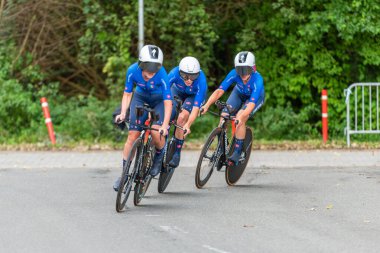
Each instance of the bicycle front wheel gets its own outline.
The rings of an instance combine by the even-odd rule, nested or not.
[[[229,165],[226,167],[225,176],[226,183],[231,186],[232,185],[233,185],[239,180],[243,173],[248,163],[250,157],[252,144],[252,131],[251,129],[247,127],[246,130],[246,134],[243,145],[243,149],[242,156],[243,160],[242,163],[240,163],[236,165]],[[233,149],[235,141],[234,139],[231,144],[230,152],[230,156],[233,152]]]
[[[149,187],[152,178],[149,174],[149,172],[153,162],[153,158],[155,151],[151,136],[149,136],[149,138],[147,142],[144,147],[143,159],[141,168],[138,182],[136,182],[134,189],[134,205],[137,206],[141,201]]]
[[[170,140],[168,144],[167,152],[166,154],[166,158],[163,164],[165,165],[162,165],[167,167],[162,171],[161,171],[158,182],[158,191],[159,193],[163,193],[167,187],[171,179],[175,169],[170,167],[168,164],[172,157],[175,151],[175,144],[174,140]]]
[[[211,176],[214,168],[219,162],[220,154],[218,154],[218,150],[221,144],[219,140],[223,139],[219,137],[221,137],[222,129],[219,127],[213,130],[209,136],[201,152],[196,169],[195,180],[196,187],[200,189],[205,185]]]
[[[138,157],[140,152],[139,152],[142,147],[142,142],[139,137],[134,143],[124,166],[118,190],[116,201],[116,211],[121,212],[125,206],[131,191],[133,183],[136,177],[140,166]]]

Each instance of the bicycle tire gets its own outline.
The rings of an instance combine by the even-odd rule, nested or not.
[[[159,193],[163,193],[166,189],[174,173],[175,168],[171,168],[168,164],[172,157],[175,151],[175,142],[174,140],[170,140],[168,144],[168,148],[166,152],[167,152],[166,157],[166,161],[163,162],[163,164],[167,165],[167,167],[162,169],[165,169],[161,171],[158,182],[158,191]]]
[[[126,161],[121,177],[116,200],[116,210],[117,212],[121,212],[125,206],[131,191],[132,187],[132,185],[137,175],[138,167],[139,167],[139,163],[138,159],[139,151],[142,145],[142,141],[139,137],[134,143]],[[132,170],[129,174],[129,171],[132,166]]]
[[[243,173],[248,163],[250,157],[252,144],[252,131],[251,129],[247,127],[246,130],[246,134],[243,145],[243,150],[245,157],[243,162],[239,164],[235,165],[227,165],[225,173],[225,179],[227,184],[231,186],[235,184],[239,180]],[[230,149],[229,155],[231,155],[234,149],[235,137],[231,144]]]
[[[142,164],[140,174],[140,178],[144,180],[146,182],[142,184],[141,180],[138,180],[135,185],[134,190],[134,205],[137,206],[145,195],[148,189],[151,182],[152,178],[149,174],[150,168],[152,165],[153,159],[153,155],[155,152],[151,136],[149,136],[149,138],[147,142],[144,147],[143,161]]]
[[[216,138],[217,141],[215,149],[212,153],[211,155],[206,155],[209,150],[215,139],[215,137],[220,136],[221,132],[222,134],[222,130],[220,127],[216,127],[210,134],[205,144],[202,149],[197,165],[195,177],[195,184],[197,188],[201,189],[207,182],[211,176],[214,168],[218,164],[219,160],[217,156],[217,151],[220,144],[219,139],[220,141],[220,138]],[[204,158],[208,158],[210,162],[206,166],[203,170],[202,163],[204,163]],[[201,176],[203,175],[205,171],[207,172],[205,177]]]

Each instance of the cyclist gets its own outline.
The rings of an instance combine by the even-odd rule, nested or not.
[[[183,101],[182,110],[177,119],[177,124],[186,130],[186,136],[191,132],[190,128],[198,115],[201,104],[205,101],[207,90],[207,83],[205,75],[201,69],[199,62],[195,57],[187,56],[182,59],[177,67],[172,69],[168,76],[172,94],[179,97]],[[170,162],[169,160],[169,165],[175,168],[179,165],[180,159],[180,154],[184,141],[184,131],[180,129],[177,129],[175,136],[176,149]],[[177,101],[173,100],[173,109],[172,118],[174,118]]]
[[[230,71],[217,90],[216,89],[202,108],[202,114],[206,113],[210,106],[217,101],[232,84],[236,84],[232,92],[227,101],[227,105],[230,107],[231,116],[235,116],[238,123],[236,126],[235,139],[236,139],[234,151],[232,155],[228,159],[235,164],[238,164],[242,151],[242,146],[245,138],[246,130],[246,123],[248,119],[253,117],[253,116],[263,104],[265,99],[265,95],[263,79],[260,73],[256,70],[255,57],[252,52],[244,51],[237,54],[234,61],[235,67],[234,69]],[[228,115],[228,110],[226,107],[223,111],[223,115]]]
[[[151,131],[153,142],[156,148],[156,152],[151,171],[151,176],[156,176],[160,171],[164,152],[165,138],[160,138],[160,133],[165,136],[167,135],[172,108],[172,98],[166,70],[162,65],[163,61],[163,54],[160,48],[154,45],[146,45],[140,50],[139,57],[139,61],[133,64],[129,67],[126,75],[126,79],[120,114],[116,116],[115,121],[117,122],[125,120],[126,114],[129,108],[133,109],[146,103],[159,115],[159,119],[151,126],[160,131]],[[129,132],[127,140],[124,147],[123,156],[123,168],[127,158],[134,142],[139,136],[142,130],[141,125],[147,120],[148,114],[146,111],[142,117],[136,119],[135,110],[130,110],[129,117]],[[114,184],[113,188],[117,191],[120,181],[120,176]],[[133,87],[136,83],[136,88],[132,99]]]

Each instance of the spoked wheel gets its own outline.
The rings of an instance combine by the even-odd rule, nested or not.
[[[250,157],[252,144],[252,133],[251,129],[247,127],[246,130],[246,134],[243,146],[242,158],[243,160],[242,162],[236,165],[227,165],[225,173],[225,179],[228,185],[233,185],[239,180],[243,173],[248,163]],[[232,155],[235,139],[234,139],[231,144],[229,155]]]
[[[151,168],[153,161],[153,155],[155,151],[153,144],[150,137],[148,140],[148,142],[145,147],[146,147],[143,157],[142,168],[140,172],[139,179],[136,183],[134,189],[134,205],[137,206],[141,201],[145,194],[148,189],[152,179],[152,176],[149,175],[149,169]]]
[[[137,139],[134,143],[124,166],[118,190],[116,202],[116,210],[117,212],[121,212],[125,206],[126,203],[132,188],[132,185],[137,175],[139,165],[138,158],[138,153],[140,152],[136,152],[142,147],[142,144],[141,139]]]
[[[207,140],[201,152],[196,169],[195,182],[197,188],[202,188],[207,182],[211,176],[214,168],[218,164],[220,155],[217,151],[219,147],[219,140],[218,136],[220,137],[222,129],[218,127],[213,130]]]
[[[166,158],[163,164],[168,166],[165,168],[163,168],[163,171],[161,171],[158,182],[158,191],[159,193],[163,193],[167,187],[174,173],[175,168],[172,168],[167,165],[172,158],[173,155],[175,151],[175,144],[174,140],[170,140],[170,141],[168,144],[168,148],[166,152]]]

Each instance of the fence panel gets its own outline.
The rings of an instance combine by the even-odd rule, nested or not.
[[[345,133],[347,136],[347,144],[350,148],[350,136],[354,134],[380,134],[379,115],[379,91],[380,83],[354,83],[344,90],[346,98],[346,120],[347,124],[345,129]]]

